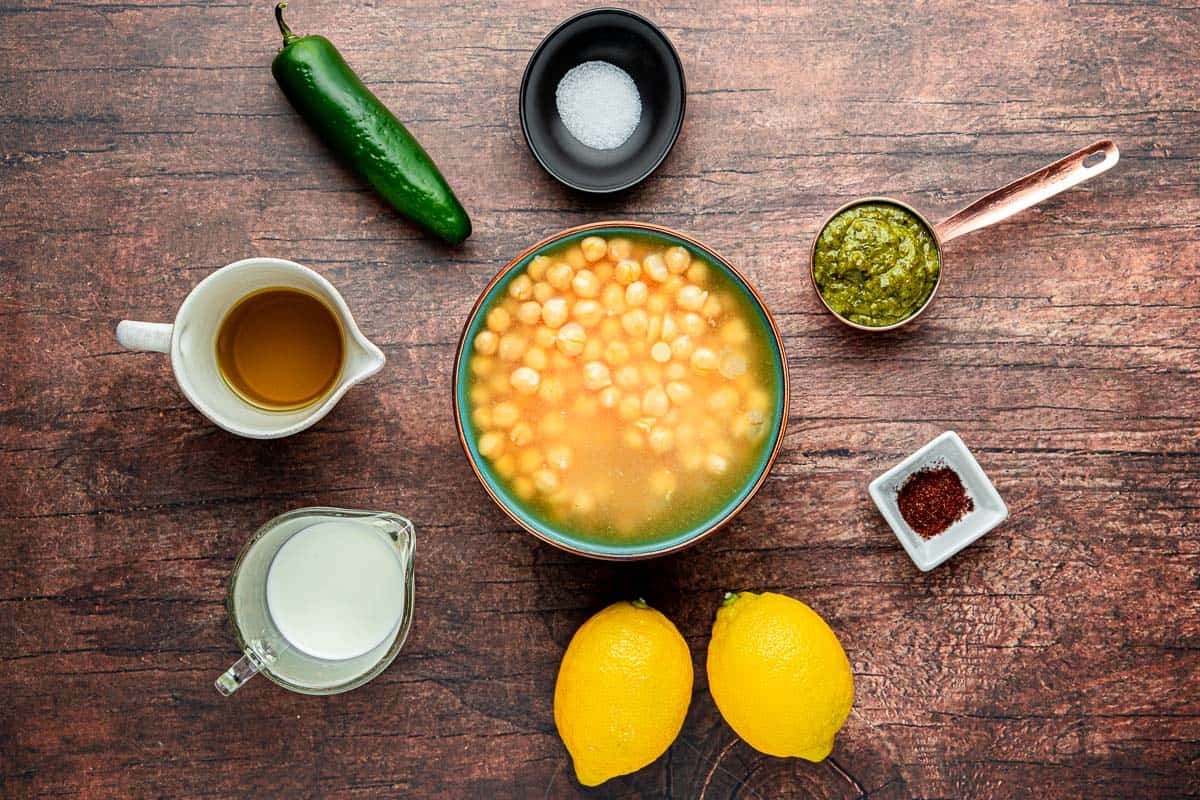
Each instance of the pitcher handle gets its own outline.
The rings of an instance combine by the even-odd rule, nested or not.
[[[165,323],[155,323],[127,320],[123,320],[117,326],[116,335],[118,343],[123,347],[130,350],[145,351],[164,353],[170,353],[173,330],[173,325]]]
[[[276,655],[269,645],[263,642],[252,642],[245,650],[242,657],[220,676],[214,683],[216,689],[223,696],[230,696],[264,668],[275,660]]]

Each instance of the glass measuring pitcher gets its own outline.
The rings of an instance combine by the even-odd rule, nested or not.
[[[271,519],[253,535],[234,564],[227,593],[227,607],[243,657],[214,682],[219,693],[229,696],[259,671],[283,688],[306,694],[332,694],[351,690],[371,680],[394,660],[405,640],[412,620],[415,532],[411,521],[390,513],[309,506]]]

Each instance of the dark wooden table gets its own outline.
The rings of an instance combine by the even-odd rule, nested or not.
[[[0,795],[6,797],[856,797],[1200,797],[1200,88],[1200,11],[1194,2],[633,3],[665,28],[683,56],[690,88],[687,123],[676,149],[654,178],[621,197],[596,201],[562,189],[537,167],[520,136],[515,93],[528,56],[545,32],[580,6],[548,3],[295,2],[290,14],[297,32],[325,32],[433,154],[473,215],[475,236],[455,250],[417,234],[330,157],[287,105],[268,72],[278,42],[269,3],[4,1],[0,6],[0,449]],[[761,288],[784,332],[794,387],[786,445],[765,489],[729,529],[677,557],[630,566],[587,561],[545,547],[512,526],[477,486],[454,434],[449,395],[451,363],[462,320],[479,291],[510,255],[563,226],[614,217],[653,221],[692,233],[733,258]],[[404,512],[419,525],[416,625],[400,659],[368,687],[328,699],[292,695],[261,679],[226,700],[211,682],[237,655],[223,604],[226,576],[246,537],[272,515],[315,503]],[[121,317],[168,321],[192,284],[219,266],[250,255],[286,256],[316,268],[338,285],[389,363],[312,431],[275,443],[237,439],[208,424],[175,389],[166,357],[121,352],[112,331]],[[1010,222],[954,242],[938,303],[917,327],[895,335],[855,336],[821,310],[807,285],[807,247],[821,218],[848,198],[886,191],[940,218],[984,192],[1103,136],[1124,151],[1115,170]],[[642,593],[680,625],[697,659],[696,693],[681,737],[657,764],[589,793],[578,788],[551,719],[557,661],[576,626],[609,601]],[[829,765],[765,758],[736,741],[706,691],[703,660],[714,611],[725,589],[783,590],[813,605],[839,633],[854,666],[858,698]],[[961,433],[1012,508],[1010,521],[931,574],[917,572],[866,496],[868,480],[946,428]]]

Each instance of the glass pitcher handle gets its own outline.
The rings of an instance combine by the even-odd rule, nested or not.
[[[275,652],[265,642],[252,642],[244,652],[243,656],[219,677],[214,684],[218,692],[223,696],[229,696],[239,689],[256,674],[275,660],[276,656]]]

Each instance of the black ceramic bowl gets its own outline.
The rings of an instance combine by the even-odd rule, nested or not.
[[[563,22],[545,38],[531,56],[520,87],[520,119],[530,150],[546,171],[562,183],[579,191],[601,194],[615,192],[633,186],[649,176],[665,159],[681,131],[686,103],[686,90],[682,65],[676,51],[661,30],[640,15],[622,9],[600,8],[586,11]],[[634,81],[641,97],[642,113],[637,127],[626,142],[613,150],[599,150],[587,147],[572,136],[558,116],[555,94],[559,81],[572,68],[585,61],[605,61],[624,70]]]

